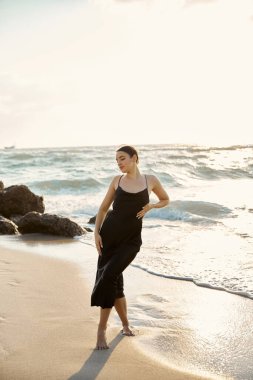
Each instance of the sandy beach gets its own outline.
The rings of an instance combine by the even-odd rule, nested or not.
[[[99,379],[197,379],[201,377],[177,371],[142,353],[133,343],[134,338],[122,337],[119,333],[119,328],[115,327],[108,328],[108,340],[111,348],[102,352],[94,350],[95,342],[98,309],[89,307],[89,293],[77,265],[64,261],[43,256],[29,252],[0,248],[0,302],[1,306],[0,319],[0,380],[27,380]]]

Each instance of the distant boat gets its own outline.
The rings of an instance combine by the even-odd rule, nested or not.
[[[13,146],[7,146],[3,148],[5,149],[15,149],[15,145],[11,145]]]

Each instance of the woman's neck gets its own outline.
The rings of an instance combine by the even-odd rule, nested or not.
[[[133,169],[127,173],[126,172],[126,177],[130,179],[136,179],[142,176],[141,175],[141,174],[138,168],[139,167],[137,167]]]

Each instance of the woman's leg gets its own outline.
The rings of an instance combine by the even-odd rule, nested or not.
[[[106,331],[108,319],[111,311],[111,308],[100,308],[100,319],[98,327],[97,336],[97,340],[96,349],[99,350],[108,349],[109,347],[106,340]]]
[[[134,335],[132,331],[130,330],[127,318],[127,310],[125,297],[117,298],[117,284],[120,274],[123,282],[122,273],[124,270],[136,256],[137,252],[135,251],[131,252],[131,247],[124,247],[124,251],[121,247],[120,254],[112,256],[108,262],[103,268],[98,268],[101,272],[99,276],[97,275],[96,283],[92,295],[91,304],[92,306],[103,305],[106,307],[101,309],[100,314],[100,320],[98,328],[96,349],[104,349],[109,348],[106,341],[106,333],[107,322],[112,308],[114,305],[122,321],[123,327],[122,331],[124,335]]]
[[[115,308],[121,320],[123,328],[122,331],[123,334],[129,336],[134,336],[134,334],[129,327],[129,323],[127,315],[127,305],[125,296],[120,298],[116,298],[114,305]]]

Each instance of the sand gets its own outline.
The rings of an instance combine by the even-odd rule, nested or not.
[[[101,351],[94,350],[97,325],[98,308],[90,308],[90,291],[76,264],[28,252],[0,248],[0,380],[25,380],[104,379],[130,380],[177,379],[199,379],[200,377],[176,370],[141,352],[134,343],[135,337],[124,337],[120,335],[118,327],[111,327],[108,331],[109,350]]]

